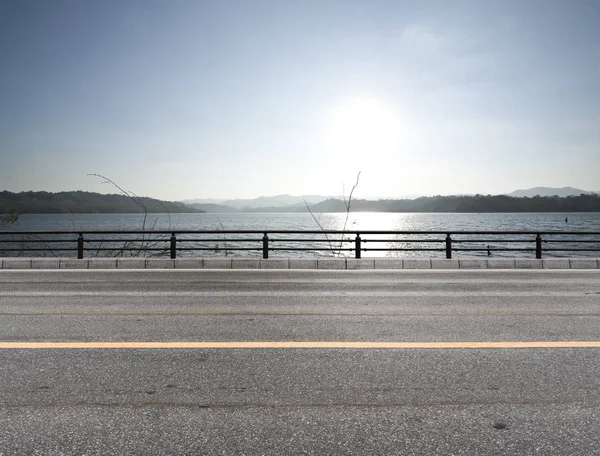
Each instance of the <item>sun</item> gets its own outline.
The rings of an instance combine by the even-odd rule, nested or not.
[[[375,98],[367,97],[351,99],[334,107],[330,114],[328,127],[329,147],[331,152],[340,157],[372,159],[374,157],[384,157],[398,150],[401,124],[399,116],[391,106]]]

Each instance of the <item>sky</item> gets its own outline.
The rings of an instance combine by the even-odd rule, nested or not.
[[[497,194],[536,186],[573,187],[600,192],[600,0],[392,1],[272,0],[213,1],[191,0],[1,0],[0,5],[0,191],[90,191],[113,194],[118,190],[89,173],[104,175],[133,193],[167,200],[249,198],[282,194],[340,195],[351,188],[359,171],[362,175],[354,197],[402,197],[410,195]]]

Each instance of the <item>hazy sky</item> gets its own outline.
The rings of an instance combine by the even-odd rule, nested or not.
[[[102,173],[137,194],[172,200],[191,198],[243,198],[280,194],[341,194],[344,185],[347,191],[359,170],[363,173],[356,197],[506,192],[536,186],[569,186],[600,191],[600,0],[347,1],[307,0],[243,1],[125,0],[1,0],[0,5],[0,190],[82,190],[109,193],[115,190],[85,173]]]

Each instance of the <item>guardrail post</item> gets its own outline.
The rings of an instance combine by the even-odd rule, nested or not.
[[[542,238],[540,233],[538,233],[535,240],[536,244],[536,259],[542,259]]]
[[[171,259],[175,259],[176,257],[176,236],[174,232],[173,232],[170,239],[170,255]]]
[[[361,257],[361,238],[359,234],[357,233],[355,241],[355,257],[356,259],[360,259]]]
[[[446,259],[451,259],[452,257],[452,241],[450,233],[448,233],[445,241],[446,257]]]
[[[269,241],[269,239],[267,233],[265,232],[262,240],[263,244],[262,250],[263,252],[263,257],[264,259],[268,259],[269,249],[269,245],[268,247]]]
[[[84,241],[83,234],[81,233],[79,233],[77,240],[77,258],[79,259],[83,259],[84,245]]]

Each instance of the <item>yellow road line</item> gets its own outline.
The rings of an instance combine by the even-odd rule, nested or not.
[[[491,342],[346,342],[342,341],[338,342],[317,341],[309,342],[275,342],[261,341],[255,342],[243,341],[231,342],[226,342],[0,342],[0,349],[290,349],[294,348],[299,349],[522,349],[545,348],[600,348],[600,341],[545,341],[521,342],[517,341]]]

